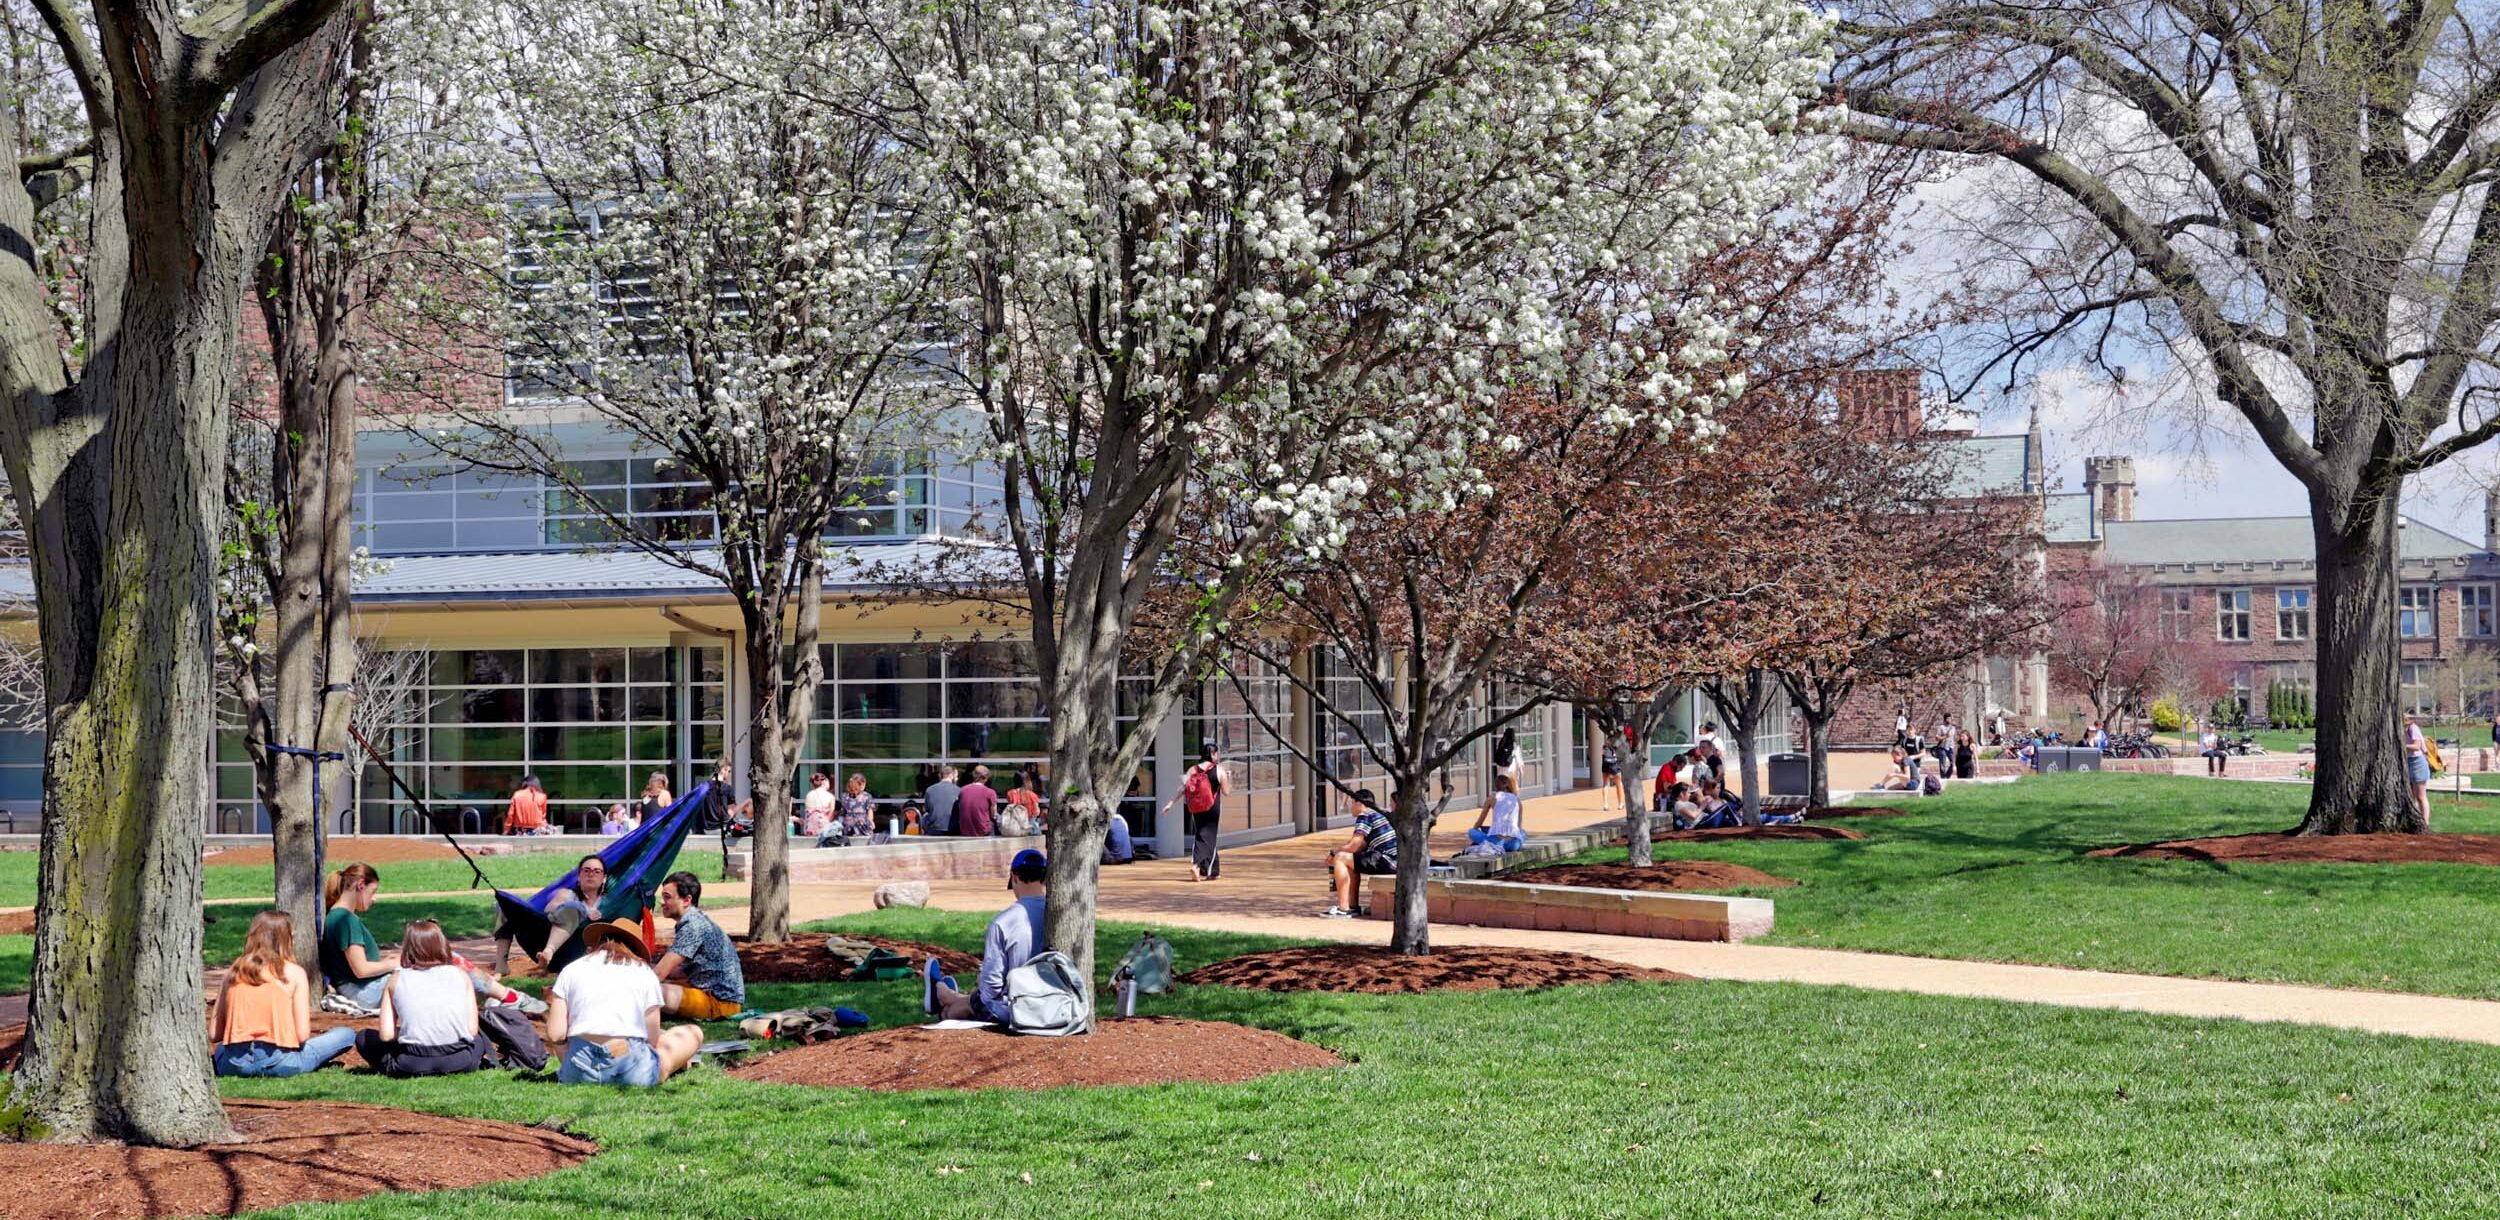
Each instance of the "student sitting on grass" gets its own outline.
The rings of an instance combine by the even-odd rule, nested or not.
[[[340,1056],[354,1044],[356,1031],[343,1027],[311,1034],[312,984],[309,974],[292,959],[294,927],[288,914],[271,909],[255,916],[246,936],[244,950],[232,964],[212,1014],[210,1027],[215,1075],[245,1077],[285,1077],[314,1071]]]
[[[1508,775],[1496,775],[1494,782],[1494,791],[1489,794],[1475,824],[1468,832],[1470,845],[1496,844],[1505,852],[1517,852],[1525,846],[1521,823],[1522,806],[1513,781]]]
[[[1101,863],[1108,865],[1125,865],[1133,862],[1135,858],[1135,847],[1133,838],[1125,816],[1116,811],[1111,814]]]
[[[546,1027],[547,1041],[563,1048],[558,1078],[561,1083],[654,1087],[692,1061],[704,1041],[700,1028],[689,1024],[663,1029],[661,1019],[662,990],[649,962],[649,950],[636,923],[622,918],[588,925],[580,932],[586,953],[563,970],[550,993]]]
[[[387,981],[382,998],[379,1029],[358,1032],[354,1041],[359,1054],[382,1075],[401,1077],[450,1075],[478,1070],[489,1046],[480,1031],[478,998],[470,974],[456,958],[439,924],[429,919],[409,922],[403,933],[398,967]]]
[[[655,968],[662,985],[662,1008],[667,1015],[697,1020],[724,1020],[745,1009],[742,967],[729,936],[699,907],[702,885],[692,872],[681,871],[668,875],[657,893],[661,913],[676,922],[671,945]]]
[[[379,895],[379,872],[364,863],[350,863],[335,871],[325,883],[325,902],[329,909],[318,943],[318,963],[332,991],[320,1005],[325,1010],[353,1016],[374,1016],[398,960],[383,953],[362,917]],[[486,971],[455,957],[476,991],[498,1003],[513,1005],[532,1015],[544,1011],[542,1002],[506,987]]]
[[[943,972],[938,958],[930,957],[923,968],[924,1010],[949,1021],[972,1020],[1005,1023],[1009,1020],[1005,983],[1007,974],[1041,952],[1047,897],[1047,858],[1038,849],[1019,850],[1011,864],[1008,888],[1015,900],[989,924],[975,992],[966,995]]]
[[[1329,861],[1337,902],[1323,914],[1323,918],[1342,919],[1353,917],[1359,909],[1359,877],[1365,875],[1395,875],[1398,861],[1399,839],[1393,825],[1376,809],[1377,797],[1367,788],[1355,792],[1352,832],[1346,843],[1330,854]]]

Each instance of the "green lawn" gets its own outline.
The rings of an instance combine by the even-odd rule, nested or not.
[[[1273,1027],[1336,1049],[1351,1065],[1234,1086],[1168,1086],[1027,1093],[876,1093],[751,1084],[702,1068],[655,1094],[565,1086],[503,1074],[401,1083],[335,1069],[290,1081],[227,1082],[229,1095],[354,1100],[563,1126],[604,1146],[587,1165],[533,1182],[290,1210],[288,1217],[877,1216],[1755,1216],[1873,1217],[1994,1215],[2363,1217],[2480,1214],[2500,1184],[2500,1102],[2483,1083],[2500,1067],[2500,1049],[2276,1025],[2263,1026],[1784,985],[1677,983],[1395,997],[1288,995],[1196,988],[1147,1008]],[[979,918],[890,912],[842,926],[976,945]],[[809,997],[854,1003],[886,1023],[912,1018],[913,983],[803,987]],[[1172,932],[1184,968],[1250,942]],[[1134,930],[1107,925],[1101,943],[1119,945]]]
[[[1659,844],[1661,855],[1729,860],[1799,881],[1799,886],[1763,892],[1777,903],[1776,943],[2176,975],[2306,983],[2493,998],[2500,990],[2500,869],[2466,865],[2233,864],[2086,858],[2093,847],[2285,829],[2296,824],[2309,794],[2307,786],[2106,774],[2029,776],[2015,784],[1963,785],[1938,798],[1905,803],[1913,816],[1838,822],[1868,835],[1864,841],[1678,841]],[[2442,830],[2500,833],[2500,802],[2433,800],[2434,823]],[[1583,861],[1620,861],[1620,847],[1586,854]]]
[[[565,849],[476,857],[492,885],[520,891],[534,891],[569,870],[580,855],[596,850],[606,840],[584,836],[566,841]],[[458,859],[386,863],[379,866],[385,894],[469,889],[475,879],[468,866]],[[219,865],[212,858],[202,871],[206,899],[237,899],[269,896],[274,891],[268,865]],[[38,856],[34,851],[0,851],[0,908],[33,906],[37,888]],[[698,837],[689,841],[680,856],[680,865],[709,880],[720,876],[721,854],[717,844]],[[332,868],[358,859],[355,840],[343,838],[330,841],[327,858]]]

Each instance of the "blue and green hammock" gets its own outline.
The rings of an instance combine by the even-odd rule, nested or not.
[[[712,782],[700,783],[661,814],[646,820],[633,831],[610,841],[595,853],[608,871],[608,886],[600,898],[598,915],[601,920],[624,918],[641,922],[647,946],[656,938],[651,913],[659,884],[672,872],[683,844],[711,798]],[[532,955],[543,953],[553,927],[546,912],[558,889],[578,891],[577,867],[527,898],[495,887],[494,892],[500,917],[498,935],[507,934]],[[473,871],[472,888],[491,885],[482,870],[444,823],[389,765],[382,754],[358,735],[358,739],[389,781],[451,844]]]

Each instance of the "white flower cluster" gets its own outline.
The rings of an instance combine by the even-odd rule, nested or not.
[[[911,134],[953,191],[943,247],[964,262],[958,311],[981,331],[976,376],[1048,411],[1001,424],[999,442],[1045,458],[1095,446],[1147,455],[1180,446],[1209,502],[1278,521],[1300,546],[1332,545],[1344,509],[1386,478],[1441,498],[1482,491],[1468,456],[1493,436],[1490,411],[1506,393],[1565,384],[1604,403],[1618,426],[1692,427],[1743,385],[1726,367],[1739,327],[1677,281],[1701,255],[1745,234],[1804,185],[1814,166],[1791,155],[1830,21],[1788,0],[1597,0],[1571,5],[1479,5],[1383,0],[1112,2],[1000,1],[909,9],[894,39],[913,68]],[[1607,336],[1665,324],[1682,333],[1672,361],[1627,349]],[[1101,469],[1151,466],[1103,452]]]

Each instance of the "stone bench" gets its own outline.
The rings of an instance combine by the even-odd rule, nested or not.
[[[1509,881],[1427,880],[1425,890],[1428,918],[1435,923],[1720,942],[1740,941],[1767,934],[1773,928],[1774,903],[1762,898],[1544,885]],[[1371,917],[1389,919],[1395,900],[1395,878],[1367,877]]]

